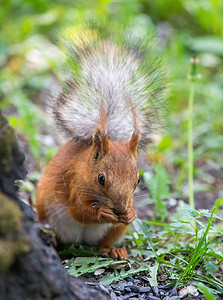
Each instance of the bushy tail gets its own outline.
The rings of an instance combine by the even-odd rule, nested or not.
[[[106,113],[106,123],[103,124],[105,130],[108,135],[110,140],[120,140],[129,141],[133,132],[137,130],[140,136],[139,147],[143,148],[150,142],[151,134],[163,122],[164,102],[167,92],[167,73],[160,57],[153,45],[153,40],[141,42],[133,42],[127,39],[122,43],[115,43],[113,39],[109,38],[104,39],[83,37],[75,41],[71,40],[68,43],[69,55],[67,60],[66,77],[62,90],[52,102],[52,113],[58,129],[64,133],[66,137],[70,138],[76,141],[85,141],[91,143],[92,139],[92,135],[96,127],[100,126],[102,111]]]

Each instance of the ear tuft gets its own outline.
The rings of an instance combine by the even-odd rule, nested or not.
[[[108,134],[104,135],[106,134],[102,133],[100,129],[96,129],[96,131],[93,137],[93,145],[94,159],[99,159],[103,157],[103,156],[109,152],[109,143]]]
[[[137,156],[137,151],[138,147],[139,137],[138,133],[133,132],[132,136],[129,143],[130,152],[131,152],[136,159]]]

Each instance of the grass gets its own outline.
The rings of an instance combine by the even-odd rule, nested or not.
[[[129,230],[127,242],[129,246],[131,255],[130,260],[116,261],[109,258],[97,258],[98,253],[93,250],[89,251],[82,247],[76,248],[72,246],[60,255],[72,254],[77,258],[71,258],[65,265],[71,275],[78,276],[88,273],[93,273],[97,270],[105,269],[109,268],[110,272],[100,279],[100,283],[107,285],[115,281],[120,281],[128,276],[137,274],[145,270],[150,277],[150,284],[154,286],[158,285],[157,278],[157,272],[160,270],[168,275],[168,282],[170,286],[181,287],[189,284],[198,285],[202,283],[200,291],[208,291],[212,294],[223,294],[223,290],[222,277],[218,278],[217,274],[221,274],[223,258],[223,247],[221,242],[223,230],[221,226],[214,225],[213,221],[217,219],[223,222],[223,218],[221,218],[214,213],[220,203],[223,203],[223,199],[218,199],[213,207],[212,211],[206,210],[196,210],[182,202],[175,215],[168,221],[172,223],[150,222],[137,219],[133,222],[135,230]],[[114,271],[111,271],[114,265]]]

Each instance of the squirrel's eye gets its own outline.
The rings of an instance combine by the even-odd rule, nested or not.
[[[98,176],[98,180],[99,184],[102,184],[100,185],[104,186],[105,180],[104,176],[100,173]]]
[[[138,179],[138,185],[140,181],[140,176]]]

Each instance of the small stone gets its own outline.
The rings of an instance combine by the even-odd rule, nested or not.
[[[137,297],[138,294],[136,293],[132,293],[122,296],[122,300],[128,300],[134,298],[132,297]]]
[[[116,289],[117,288],[117,284],[113,284],[115,283],[111,284],[112,289]]]
[[[110,293],[108,289],[104,286],[102,284],[98,284],[99,288],[103,291],[108,294]]]
[[[159,286],[159,289],[167,289],[168,287],[168,285],[163,285]]]
[[[124,288],[125,290],[125,285],[123,283],[119,283],[115,286],[117,287],[113,290],[120,291],[122,295],[125,293]]]
[[[148,300],[160,300],[160,298],[152,295],[148,297]]]
[[[137,285],[133,285],[131,286],[130,287],[131,291],[134,292],[139,292],[139,287]]]
[[[129,300],[130,298],[129,294],[122,296],[122,300]]]
[[[178,296],[170,296],[170,300],[180,300],[180,297]]]
[[[116,300],[117,298],[115,293],[113,292],[111,292],[110,297],[111,295],[111,300]]]
[[[125,292],[130,293],[131,291],[130,286],[129,288],[128,286],[124,288],[124,290]]]
[[[178,294],[177,290],[175,289],[177,288],[173,288],[170,292],[170,296],[177,296]]]
[[[140,283],[142,281],[138,279],[134,279],[134,284],[136,285]]]
[[[97,275],[95,276],[103,274],[105,271],[105,269],[101,268],[102,269],[97,269],[94,273],[94,275]]]
[[[142,276],[141,279],[147,282],[149,282],[149,278],[146,276]]]
[[[170,198],[168,204],[173,207],[174,206],[178,205],[177,204],[177,200],[174,198]]]
[[[162,296],[166,294],[166,292],[162,290],[159,290],[160,297],[161,296]]]
[[[146,293],[150,292],[151,288],[148,286],[146,287],[140,287],[139,289],[139,293]]]
[[[167,296],[162,299],[164,300],[170,300],[170,298],[171,297]]]
[[[118,287],[123,289],[125,287],[126,283],[120,283],[122,282],[118,283]]]
[[[157,296],[158,296],[159,290],[157,286],[153,286],[152,289],[153,293]]]
[[[126,281],[131,282],[135,281],[134,280],[132,276],[128,276],[126,279]]]
[[[118,296],[122,295],[121,294],[121,291],[117,290],[114,290],[114,293]]]

